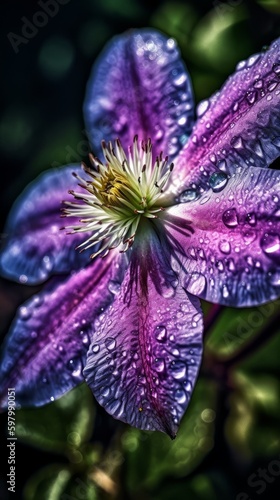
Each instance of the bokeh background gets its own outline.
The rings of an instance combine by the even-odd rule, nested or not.
[[[97,405],[87,387],[82,385],[58,401],[43,408],[18,411],[16,415],[17,434],[16,457],[16,494],[7,495],[6,469],[1,466],[0,499],[50,500],[130,499],[135,500],[167,500],[176,499],[201,500],[231,500],[278,499],[280,488],[280,300],[257,308],[236,310],[203,304],[206,320],[205,351],[199,380],[175,441],[160,433],[141,432],[114,420]],[[29,21],[42,9],[38,1],[11,0],[1,2],[1,32],[2,36],[0,145],[1,161],[0,231],[1,241],[5,241],[5,219],[12,204],[25,185],[43,170],[67,163],[87,160],[89,149],[83,123],[82,109],[85,87],[92,64],[105,42],[114,35],[132,27],[153,26],[176,38],[191,75],[197,104],[218,89],[240,60],[260,50],[280,34],[280,0],[190,0],[186,1],[126,0],[65,0],[60,4],[57,0],[58,12],[30,38],[22,42],[23,16]],[[0,279],[0,333],[2,339],[7,331],[18,306],[38,289]],[[7,415],[0,415],[1,432],[1,463],[7,463],[6,433]]]

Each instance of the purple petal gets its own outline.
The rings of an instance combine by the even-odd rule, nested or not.
[[[40,293],[20,307],[16,318],[8,335],[2,355],[0,374],[1,386],[1,406],[6,407],[7,387],[15,387],[17,405],[42,405],[59,397],[84,380],[82,373],[86,353],[89,346],[94,328],[94,323],[113,300],[116,286],[120,286],[118,280],[122,279],[123,267],[125,259],[122,255],[122,266],[112,253],[105,259],[97,259],[85,269],[74,274],[66,281],[59,283],[57,278]]]
[[[185,275],[183,283],[189,292],[212,302],[233,306],[253,306],[279,297],[280,293],[280,175],[279,171],[257,168],[248,168],[235,175],[230,179],[223,178],[224,188],[217,193],[209,191],[199,200],[178,205],[168,210],[165,216],[167,220],[166,229],[182,264]]]
[[[218,169],[233,174],[237,166],[248,167],[246,166],[267,167],[280,155],[280,38],[271,45],[269,50],[253,56],[239,64],[235,73],[230,77],[221,90],[208,101],[204,101],[198,108],[198,113],[201,115],[187,144],[177,160],[176,169],[179,176],[177,180],[189,185],[194,182],[203,185],[209,179],[206,174]]]
[[[175,275],[162,266],[163,260],[160,255],[161,248],[157,250],[157,255],[153,255],[154,250],[147,246],[133,254],[131,266],[126,275],[120,291],[113,304],[109,307],[99,328],[96,332],[88,353],[87,364],[84,372],[86,380],[100,404],[113,416],[140,429],[157,430],[168,433],[171,437],[175,437],[179,422],[189,402],[198,372],[202,353],[202,316],[198,300],[187,293],[177,284]]]
[[[66,273],[72,270],[77,269],[89,262],[89,256],[91,252],[80,253],[74,248],[86,238],[85,233],[79,233],[67,235],[65,230],[59,230],[65,224],[65,219],[61,219],[62,200],[73,200],[73,196],[68,193],[68,189],[80,190],[77,186],[77,180],[73,177],[72,172],[80,173],[81,169],[75,164],[57,169],[49,170],[41,175],[25,189],[12,208],[5,230],[7,240],[3,248],[0,262],[2,275],[23,283],[33,284],[45,281],[52,273]],[[71,218],[71,224],[75,224],[75,220]]]
[[[175,41],[154,30],[130,31],[114,39],[105,48],[98,61],[94,66],[88,85],[84,108],[86,127],[94,152],[100,155],[100,144],[103,139],[107,141],[119,138],[125,148],[132,144],[133,138],[137,133],[141,139],[151,138],[156,156],[162,151],[171,157],[176,155],[188,138],[193,125],[194,118],[192,90],[190,84],[189,76],[180,58],[180,54]]]

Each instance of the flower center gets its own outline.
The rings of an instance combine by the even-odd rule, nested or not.
[[[66,226],[70,233],[83,232],[91,232],[90,236],[78,247],[81,251],[100,243],[99,248],[91,255],[92,259],[98,254],[105,256],[110,250],[119,246],[121,252],[125,252],[133,244],[137,229],[143,219],[154,219],[158,217],[158,213],[164,210],[167,203],[163,190],[173,169],[173,164],[168,165],[168,157],[163,158],[162,153],[153,164],[152,153],[152,145],[150,140],[139,144],[137,135],[135,136],[132,147],[130,147],[126,156],[119,140],[115,140],[115,144],[102,142],[102,146],[105,163],[90,155],[93,169],[83,166],[84,170],[91,179],[86,180],[76,174],[72,174],[79,180],[79,185],[85,192],[69,191],[79,202],[64,202],[68,206],[63,211],[66,217],[80,217],[79,225]]]

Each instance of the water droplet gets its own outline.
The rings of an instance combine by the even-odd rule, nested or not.
[[[94,344],[91,348],[91,351],[95,354],[97,354],[100,350],[100,346],[98,344]]]
[[[222,240],[219,244],[219,248],[221,252],[225,254],[229,254],[231,251],[231,246],[229,242],[225,240]]]
[[[179,356],[180,355],[180,351],[176,348],[174,348],[173,350],[172,348],[171,354],[174,356]]]
[[[207,100],[202,100],[198,105],[196,110],[197,114],[198,119],[199,118],[206,112],[209,107],[209,101]]]
[[[19,315],[22,320],[28,320],[31,316],[31,310],[24,306],[23,306],[21,307],[20,307],[19,311]]]
[[[257,236],[255,232],[255,231],[249,229],[248,231],[242,232],[242,234],[245,244],[247,245],[251,244],[255,240]]]
[[[116,347],[116,340],[114,338],[110,337],[108,337],[105,341],[105,345],[108,350],[111,351]]]
[[[280,286],[280,272],[278,271],[274,271],[271,273],[269,273],[269,279],[270,283],[274,286]]]
[[[263,81],[259,79],[255,81],[253,86],[255,87],[253,88],[261,89],[263,86]]]
[[[154,331],[156,339],[160,342],[164,342],[166,341],[167,331],[165,327],[161,325],[160,325],[156,327]]]
[[[187,370],[186,364],[181,361],[172,361],[170,367],[172,376],[176,379],[180,379],[185,378]]]
[[[118,282],[110,280],[108,284],[108,288],[111,293],[115,295],[119,293],[121,285],[120,287],[120,284]]]
[[[227,165],[225,160],[220,160],[217,165],[217,168],[222,171],[225,172],[227,171]]]
[[[177,284],[175,287],[171,286],[162,285],[161,288],[161,293],[162,297],[167,298],[172,298],[175,294]]]
[[[187,77],[185,73],[182,73],[182,74],[176,77],[173,81],[175,86],[180,87],[184,85],[187,79]]]
[[[29,280],[28,279],[26,275],[23,274],[19,276],[19,282],[24,284],[25,283]]]
[[[108,387],[104,387],[101,391],[101,395],[106,398],[110,395],[110,388]]]
[[[217,264],[216,265],[219,271],[222,272],[224,271],[224,266],[222,261],[217,261]]]
[[[227,227],[232,228],[236,227],[238,224],[239,223],[237,213],[235,208],[232,208],[227,210],[223,213],[222,218],[223,222]]]
[[[223,172],[219,171],[221,172],[215,172],[210,176],[209,181],[210,186],[214,192],[219,192],[223,190],[227,184],[228,180],[228,175]]]
[[[250,213],[248,213],[246,217],[246,222],[252,226],[255,226],[256,224],[256,216],[254,212]]]
[[[181,193],[181,194],[179,197],[179,202],[182,203],[186,203],[192,201],[194,201],[197,197],[197,191],[194,189],[188,189]]]
[[[276,81],[272,81],[268,83],[268,87],[267,87],[269,91],[273,91],[276,87],[278,84],[278,82]]]
[[[90,341],[89,335],[83,330],[81,330],[80,333],[82,339],[82,343],[85,345],[88,345]]]
[[[67,367],[71,372],[74,377],[77,377],[81,375],[82,368],[82,364],[80,359],[78,358],[74,358],[70,360],[69,360],[67,364]]]
[[[182,389],[178,389],[177,391],[176,389],[174,396],[176,401],[180,404],[184,404],[186,402],[187,396],[186,398],[186,394]]]
[[[229,297],[229,293],[228,289],[226,285],[223,285],[222,290],[222,294],[224,298],[228,298]]]
[[[194,295],[201,295],[204,291],[206,287],[206,280],[205,276],[200,273],[192,273],[191,275],[186,278],[185,286],[189,292],[193,294]]]
[[[279,254],[280,250],[280,239],[278,234],[274,233],[265,233],[262,238],[260,243],[261,247],[265,254],[272,255]]]
[[[244,60],[240,61],[236,66],[236,71],[239,71],[245,68],[246,64],[246,61]]]
[[[280,64],[277,64],[277,63],[273,65],[273,69],[274,73],[278,75],[280,78]]]
[[[231,139],[230,143],[235,149],[239,149],[243,147],[243,145],[242,138],[240,136],[236,136]]]
[[[257,92],[255,91],[250,91],[248,92],[247,93],[247,100],[249,104],[253,104],[255,101],[257,97]]]
[[[165,363],[163,359],[161,358],[156,358],[154,362],[154,368],[156,371],[160,373],[164,371],[165,369]]]

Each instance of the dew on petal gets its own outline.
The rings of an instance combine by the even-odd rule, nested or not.
[[[206,287],[206,279],[204,275],[200,273],[192,273],[191,275],[186,278],[185,286],[189,292],[193,294],[194,295],[199,295],[203,293]]]
[[[194,189],[188,189],[181,193],[181,194],[179,197],[179,202],[182,203],[186,203],[195,200],[197,197],[197,191]]]
[[[260,243],[261,247],[265,254],[272,255],[272,256],[275,254],[279,254],[280,250],[280,239],[278,234],[274,233],[265,233],[262,238]]]
[[[154,332],[156,339],[160,342],[165,342],[166,340],[167,335],[167,331],[165,327],[160,325],[155,328]]]
[[[199,118],[206,112],[209,107],[209,101],[207,100],[203,100],[198,104],[196,112],[197,112],[197,117]]]
[[[163,372],[165,369],[165,364],[164,359],[160,358],[156,358],[154,362],[154,369],[159,373]]]
[[[91,352],[94,352],[92,353],[97,354],[100,350],[100,346],[98,344],[94,344],[91,348]]]
[[[280,273],[279,271],[275,271],[271,273],[269,273],[269,281],[271,284],[271,285],[279,287],[280,285]]]
[[[177,389],[174,394],[175,400],[178,401],[179,404],[184,404],[186,402],[187,398],[185,391],[181,389]]]
[[[235,208],[233,208],[225,211],[222,216],[223,223],[229,228],[233,228],[237,226],[239,222],[238,223],[238,218],[237,213]]]
[[[210,186],[214,192],[219,192],[223,190],[227,184],[228,180],[228,175],[221,171],[219,172],[215,172],[210,176],[209,181]]]
[[[79,358],[75,358],[68,361],[67,367],[71,372],[74,377],[77,377],[81,375],[82,367],[82,363],[80,359]]]
[[[243,145],[242,138],[240,137],[233,137],[230,143],[231,143],[231,144],[235,149],[239,149],[243,147]]]
[[[219,244],[219,248],[221,252],[225,254],[229,254],[231,251],[231,246],[229,242],[225,240],[221,240]]]
[[[186,364],[184,362],[180,361],[172,361],[170,367],[172,376],[176,379],[180,379],[185,378],[187,370]]]
[[[23,306],[21,308],[20,306],[19,313],[19,317],[23,320],[28,320],[31,316],[32,312],[31,309],[26,308],[28,307]]]

